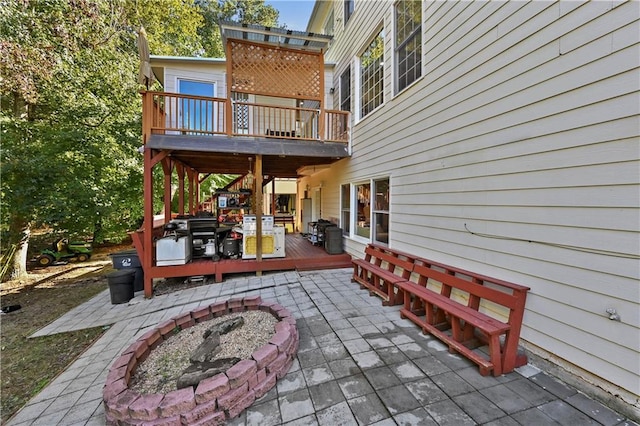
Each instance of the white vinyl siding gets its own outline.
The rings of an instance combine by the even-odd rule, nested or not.
[[[621,388],[635,395],[640,394],[640,261],[640,212],[639,83],[640,9],[635,2],[423,2],[423,78],[392,99],[392,64],[384,66],[386,103],[352,127],[352,158],[337,163],[325,175],[338,191],[340,182],[362,182],[372,176],[392,176],[389,246],[531,287],[521,337],[530,348],[538,348],[610,384],[609,389]],[[353,45],[367,45],[372,29],[382,21],[386,29],[394,16],[391,2],[361,2],[348,27],[339,29],[326,57],[341,68],[359,53]],[[363,245],[346,238],[345,249],[353,255],[362,257]],[[604,310],[615,307],[623,321],[611,321]],[[339,203],[327,204],[328,214],[339,216]],[[392,55],[392,40],[385,40],[385,56]]]

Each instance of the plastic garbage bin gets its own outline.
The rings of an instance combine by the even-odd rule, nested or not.
[[[134,269],[123,269],[121,270],[117,270],[108,274],[107,278],[109,286],[111,302],[113,304],[120,304],[129,302],[134,296],[134,281],[136,273]]]
[[[110,254],[110,255],[114,269],[120,270],[125,269],[131,269],[135,270],[134,288],[134,292],[141,291],[144,289],[144,272],[141,266],[141,262],[135,249],[126,250]]]
[[[334,226],[335,227],[327,227],[324,232],[325,232],[325,241],[324,243],[326,252],[329,254],[343,254],[343,248],[342,229]]]

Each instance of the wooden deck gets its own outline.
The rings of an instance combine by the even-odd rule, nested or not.
[[[222,282],[224,275],[236,273],[244,273],[262,271],[275,271],[294,270],[303,271],[324,269],[347,268],[352,267],[350,255],[346,253],[334,255],[329,254],[320,246],[314,246],[300,234],[294,233],[285,235],[285,249],[286,257],[282,258],[263,259],[260,263],[254,259],[223,259],[215,262],[209,259],[199,259],[185,265],[169,266],[153,266],[150,271],[145,271],[145,275],[154,278],[161,278],[199,276],[215,276],[216,282]]]

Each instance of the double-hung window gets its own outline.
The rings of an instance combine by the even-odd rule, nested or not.
[[[377,243],[388,244],[389,228],[389,178],[374,180],[372,193],[373,221],[372,225],[373,233],[372,237],[373,241]]]
[[[371,235],[370,231],[371,227],[371,183],[367,181],[363,183],[359,183],[355,185],[355,192],[356,198],[355,200],[357,208],[354,212],[356,215],[355,219],[356,223],[355,231],[355,235],[369,240]]]
[[[389,209],[390,203],[389,178],[381,178],[350,184],[341,185],[341,224],[344,235],[388,245],[389,239],[389,223],[390,213]]]
[[[422,5],[420,1],[402,0],[397,3],[394,8],[395,20],[395,44],[394,48],[395,54],[396,76],[396,93],[400,92],[416,80],[421,77],[422,71],[422,29],[421,25],[422,15],[421,11]]]
[[[346,27],[346,25],[349,19],[353,13],[355,5],[355,0],[344,0],[344,23]]]
[[[343,235],[348,236],[350,235],[351,227],[351,184],[343,184],[341,187],[341,226],[343,231]]]
[[[381,29],[360,57],[359,65],[360,65],[359,81],[360,85],[359,101],[359,117],[363,118],[383,103],[384,79],[384,29]]]
[[[344,111],[351,111],[351,70],[350,66],[340,75],[340,109]]]

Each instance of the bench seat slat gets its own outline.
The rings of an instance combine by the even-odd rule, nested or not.
[[[402,290],[404,297],[404,306],[400,312],[402,316],[410,319],[426,332],[428,332],[441,340],[448,345],[450,349],[461,353],[480,366],[481,374],[485,375],[492,371],[496,376],[502,374],[502,361],[499,337],[509,331],[511,325],[499,321],[487,315],[472,309],[431,290],[410,281],[406,281],[396,284]],[[453,323],[459,319],[487,334],[488,339],[490,359],[486,359],[465,346],[461,341],[456,340],[455,331],[457,325]],[[444,311],[452,317],[453,335],[448,335],[431,323],[428,314],[424,319],[411,312],[411,296],[419,297],[426,305],[432,305]]]
[[[509,324],[504,323],[483,313],[468,308],[468,307],[443,296],[431,290],[418,285],[409,281],[397,283],[400,288],[413,294],[433,304],[447,312],[467,322],[472,323],[488,334],[500,334],[506,332],[510,328]]]
[[[444,342],[452,353],[458,352],[478,364],[481,375],[509,373],[516,367],[526,364],[526,356],[518,355],[518,343],[527,293],[529,288],[446,265],[376,244],[368,244],[364,250],[365,258],[352,260],[354,270],[352,280],[369,290],[370,294],[380,296],[385,304],[404,304],[400,311],[401,317],[410,319],[426,333],[430,333]],[[507,309],[508,314],[505,320],[499,319],[478,310],[482,307]],[[488,357],[483,353],[472,350],[480,344],[488,344]],[[442,286],[439,291],[429,285],[434,281]]]
[[[464,280],[464,279],[451,275],[420,265],[415,265],[414,272],[422,276],[434,279],[434,280],[451,286],[460,290],[476,296],[482,299],[486,299],[511,309],[517,308],[519,297],[479,284]]]
[[[423,329],[424,332],[431,334],[459,352],[462,353],[487,372],[493,369],[493,364],[488,360],[465,346],[460,342],[455,341],[452,338],[436,327],[423,321],[416,315],[406,309],[402,308],[400,312],[406,317],[412,320],[416,324]]]
[[[394,285],[398,282],[408,279],[413,268],[413,258],[408,258],[404,255],[397,254],[390,249],[380,246],[368,245],[365,250],[365,258],[352,260],[354,270],[352,281],[358,282],[363,288],[366,287],[370,292],[375,294],[382,298],[383,304],[388,305],[398,304],[402,302],[400,294],[396,295],[395,289]]]

